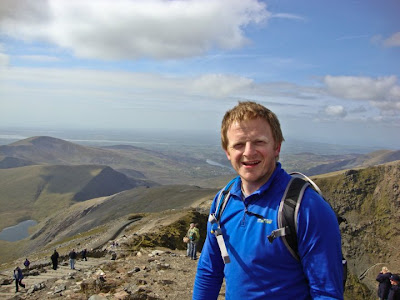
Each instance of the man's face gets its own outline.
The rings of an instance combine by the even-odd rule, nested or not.
[[[239,123],[234,123],[228,128],[227,133],[228,142],[226,154],[232,165],[241,178],[244,185],[253,192],[267,182],[274,170],[276,165],[276,158],[279,154],[280,150],[280,146],[275,143],[270,126],[264,119],[257,118],[257,119],[243,121]]]

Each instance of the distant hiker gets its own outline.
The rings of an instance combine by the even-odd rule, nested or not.
[[[71,269],[75,269],[75,263],[77,256],[77,252],[76,254],[75,249],[71,249],[73,250],[69,253],[70,267]]]
[[[26,269],[29,269],[30,263],[30,261],[26,258],[25,262],[24,260],[24,265]]]
[[[58,253],[56,249],[55,249],[52,255],[51,256],[52,266],[54,270],[57,270],[58,266],[59,253]]]
[[[23,276],[22,271],[19,267],[18,265],[14,270],[13,272],[13,276],[15,280],[16,290],[17,293],[19,290],[19,286],[25,288],[25,284],[22,283]]]
[[[378,288],[378,296],[380,300],[386,300],[388,297],[391,286],[390,277],[393,275],[385,265],[384,267],[382,267],[381,271],[378,275],[376,279],[379,283]]]
[[[400,285],[399,287],[400,281],[400,276],[395,274],[394,274],[390,277],[391,285],[392,285],[389,292],[388,299],[389,300],[400,300]]]
[[[225,299],[229,300],[238,299],[343,299],[343,275],[341,237],[337,217],[327,201],[310,187],[306,187],[296,210],[296,221],[298,248],[298,261],[282,239],[291,236],[288,227],[280,227],[277,218],[281,201],[293,177],[283,169],[279,160],[281,145],[284,140],[278,118],[274,113],[262,105],[246,100],[225,113],[221,126],[221,140],[223,149],[233,168],[239,176],[231,181],[230,189],[217,194],[211,206],[206,238],[198,264],[193,293],[193,300],[202,300],[217,299],[224,279],[226,284]],[[221,215],[222,206],[216,204],[221,193],[228,200]]]
[[[197,246],[200,236],[199,230],[196,226],[196,224],[193,224],[193,228],[191,224],[191,227],[188,232],[189,236],[189,255],[192,260],[196,260],[197,258]]]
[[[190,254],[190,233],[192,229],[193,229],[195,225],[194,223],[190,223],[189,228],[184,239],[184,242],[188,243],[187,244],[187,257],[191,257]]]
[[[81,252],[82,260],[88,261],[87,260],[87,249],[83,249]]]

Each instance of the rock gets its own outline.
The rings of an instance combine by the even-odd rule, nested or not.
[[[0,285],[10,285],[13,281],[13,279],[11,278],[4,278],[6,279],[2,279]]]
[[[129,295],[130,296],[126,291],[121,291],[119,292],[118,292],[113,295],[114,299],[119,299],[123,300],[125,299],[129,299]]]
[[[153,250],[155,251],[152,251],[151,255],[154,256],[159,256],[165,253],[165,251],[157,250]]]
[[[98,295],[93,295],[89,297],[88,300],[108,300],[108,298],[104,296]]]
[[[66,290],[66,285],[61,285],[56,287],[55,286],[54,294],[60,293],[65,290]]]

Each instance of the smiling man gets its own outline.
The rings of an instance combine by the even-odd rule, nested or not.
[[[340,233],[336,217],[330,206],[320,195],[310,188],[305,190],[298,213],[297,224],[297,235],[299,260],[295,259],[281,238],[270,244],[268,236],[279,227],[277,218],[280,202],[291,179],[290,175],[284,171],[278,161],[281,145],[284,140],[279,121],[274,113],[265,107],[254,102],[241,102],[226,113],[222,121],[221,134],[222,146],[233,167],[239,176],[234,179],[228,195],[229,199],[218,221],[221,236],[212,234],[212,223],[208,224],[207,237],[200,257],[194,286],[193,299],[217,299],[224,277],[226,284],[226,299],[343,299],[343,276]],[[216,212],[219,193],[218,192],[211,208],[211,216]]]

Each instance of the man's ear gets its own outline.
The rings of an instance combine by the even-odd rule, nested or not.
[[[230,155],[228,150],[224,150],[224,151],[226,155],[228,160],[230,160]]]
[[[275,150],[275,155],[276,157],[279,156],[281,148],[281,144],[278,144]]]

